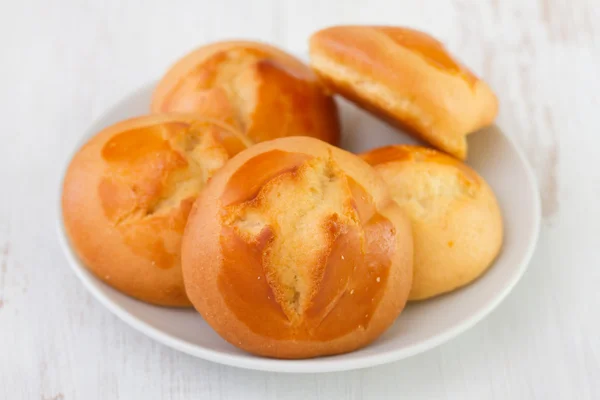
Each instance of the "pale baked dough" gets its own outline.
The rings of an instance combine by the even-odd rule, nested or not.
[[[416,146],[401,145],[385,147],[363,154],[362,158],[374,166],[389,186],[393,198],[409,216],[412,222],[415,248],[414,278],[409,300],[421,300],[449,292],[470,283],[487,270],[500,251],[503,239],[503,225],[501,212],[494,193],[482,177],[464,163],[435,150]]]
[[[194,204],[184,236],[182,250],[183,269],[187,293],[191,301],[207,322],[224,338],[235,346],[259,355],[282,358],[306,358],[351,351],[370,343],[391,325],[404,307],[411,286],[413,245],[409,219],[391,199],[385,184],[372,167],[354,155],[315,139],[306,137],[276,139],[253,146],[234,157],[216,174]]]
[[[193,117],[163,115],[137,118],[121,122],[100,132],[85,144],[72,159],[65,177],[62,198],[62,209],[65,227],[72,246],[87,268],[103,281],[126,294],[151,303],[170,306],[189,306],[181,274],[180,244],[189,211],[197,195],[206,182],[230,157],[246,147],[249,143],[243,135],[220,122],[197,119]]]
[[[153,95],[151,109],[153,113],[176,112],[194,113],[206,117],[217,118],[235,126],[255,142],[290,136],[311,136],[335,144],[339,140],[340,130],[337,108],[333,98],[326,91],[310,68],[299,60],[277,48],[263,43],[247,41],[225,41],[202,46],[177,61],[160,81]]]

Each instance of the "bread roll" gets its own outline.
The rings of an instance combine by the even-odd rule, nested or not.
[[[340,131],[337,108],[333,99],[325,90],[309,67],[294,57],[274,47],[261,43],[245,41],[217,42],[198,48],[178,61],[161,80],[154,93],[151,108],[153,113],[176,112],[194,113],[204,116],[213,117],[234,125],[243,132],[255,143],[280,137],[304,135],[314,137],[335,144],[338,140]]]
[[[310,42],[311,65],[329,87],[360,106],[382,117],[389,122],[407,130],[415,136],[460,159],[465,159],[467,155],[466,135],[492,123],[498,112],[497,98],[486,83],[475,76],[449,54],[441,43],[427,34],[406,28],[382,26],[336,26],[319,31],[312,36]]]
[[[199,191],[214,172],[231,156],[247,146],[247,139],[240,133],[221,123],[181,116],[162,115],[131,119],[107,128],[96,135],[78,151],[70,163],[64,180],[62,207],[65,228],[72,246],[85,265],[100,279],[124,293],[144,301],[164,306],[189,306],[183,282],[180,261],[180,242],[189,211]]]
[[[374,166],[389,186],[392,196],[412,220],[415,249],[414,278],[409,300],[421,300],[448,292],[472,282],[490,266],[500,250],[503,238],[503,226],[501,212],[494,194],[482,177],[469,167],[456,159],[434,150],[416,146],[403,145],[383,147],[362,155],[363,159]]]
[[[411,284],[413,247],[410,222],[389,196],[385,183],[369,165],[356,156],[311,137],[281,138],[255,145],[234,157],[213,178],[194,204],[184,236],[182,247],[183,272],[189,298],[208,323],[224,338],[235,346],[258,355],[281,358],[306,358],[351,351],[371,342],[390,326],[404,307]]]

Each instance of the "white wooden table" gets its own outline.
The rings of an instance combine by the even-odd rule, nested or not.
[[[19,1],[1,0],[0,9],[0,399],[186,399],[192,398],[274,399],[393,398],[452,399],[600,399],[600,81],[600,4],[595,0],[397,1],[251,0]],[[222,366],[187,356],[158,344],[123,324],[90,296],[69,269],[56,241],[55,228],[59,168],[88,125],[123,95],[160,76],[173,61],[199,44],[223,38],[242,37],[266,40],[294,51],[305,51],[308,35],[318,28],[337,23],[382,23],[408,25],[424,29],[443,39],[451,49],[498,91],[501,108],[498,124],[523,147],[536,171],[543,197],[544,220],[537,251],[526,275],[502,305],[475,328],[437,349],[394,364],[359,371],[318,375],[285,375],[248,371]]]

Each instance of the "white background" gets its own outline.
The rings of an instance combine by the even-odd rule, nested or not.
[[[442,399],[600,399],[600,146],[600,7],[595,0],[399,1],[256,0],[128,1],[16,1],[0,0],[0,399],[173,399],[204,398],[264,399],[403,398]],[[247,371],[206,362],[161,346],[120,322],[90,296],[69,269],[56,241],[55,226],[58,173],[71,150],[90,123],[122,96],[161,75],[171,63],[194,47],[217,39],[241,37],[266,40],[293,51],[305,51],[309,34],[319,28],[338,23],[383,23],[414,26],[434,34],[496,90],[500,100],[499,125],[521,145],[535,169],[543,197],[544,221],[536,253],[525,277],[495,312],[467,333],[432,351],[389,365],[358,371],[317,375],[287,375]]]

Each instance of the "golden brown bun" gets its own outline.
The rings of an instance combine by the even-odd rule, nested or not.
[[[69,166],[64,181],[62,201],[64,223],[73,248],[84,263],[98,278],[126,294],[151,303],[170,306],[190,306],[185,293],[180,264],[180,242],[189,211],[198,193],[210,176],[231,156],[247,146],[247,138],[222,123],[181,116],[163,115],[131,119],[107,128],[96,135],[76,153]]]
[[[406,129],[413,135],[458,158],[465,159],[467,154],[466,135],[492,123],[497,114],[498,106],[496,97],[487,84],[475,76],[451,56],[440,42],[426,34],[407,28],[379,26],[336,26],[319,31],[312,36],[310,42],[311,65],[329,87],[360,106],[382,117],[391,123]]]
[[[373,169],[358,157],[313,138],[296,137],[278,139],[253,146],[234,157],[213,178],[194,204],[184,236],[182,247],[182,262],[187,293],[194,306],[220,335],[235,346],[259,355],[281,358],[305,358],[347,352],[368,344],[390,326],[404,307],[411,285],[413,244],[409,220],[391,199],[385,184]]]
[[[412,220],[415,249],[414,278],[409,300],[424,299],[454,290],[471,282],[483,273],[491,264],[501,249],[503,237],[503,226],[501,213],[494,194],[485,181],[473,170],[458,160],[437,151],[421,147],[404,145],[379,148],[360,156],[376,168],[389,186],[392,196]]]
[[[261,43],[245,41],[217,42],[201,47],[182,58],[170,69],[157,86],[153,96],[151,108],[153,113],[176,112],[195,113],[205,116],[216,118],[236,126],[255,142],[290,136],[311,136],[335,144],[339,140],[340,129],[336,104],[333,99],[325,90],[309,67],[290,55],[274,47]]]

